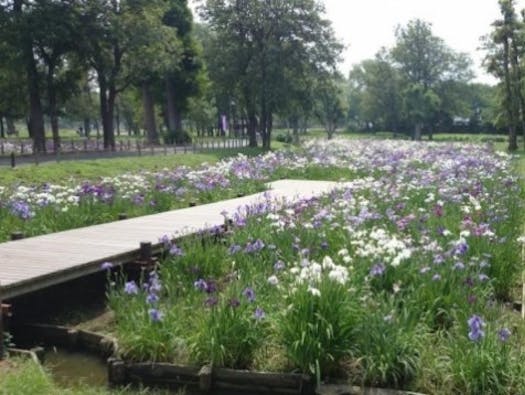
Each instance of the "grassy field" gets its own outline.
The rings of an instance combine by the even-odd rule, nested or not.
[[[190,154],[177,154],[121,158],[89,160],[63,161],[59,163],[51,162],[38,165],[31,164],[14,168],[4,167],[0,173],[0,185],[6,185],[16,182],[32,183],[51,182],[62,182],[67,179],[86,180],[96,179],[100,177],[109,177],[128,172],[138,172],[142,170],[156,170],[164,168],[173,168],[179,166],[195,167],[203,163],[215,163],[227,157],[241,153],[248,156],[252,156],[262,153],[261,149],[246,148],[241,150],[235,149],[219,150],[208,153]]]

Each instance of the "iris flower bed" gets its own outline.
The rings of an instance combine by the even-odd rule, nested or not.
[[[513,173],[509,156],[476,146],[403,143],[341,141],[306,147],[318,169],[344,168],[354,175],[354,179],[326,197],[296,202],[276,201],[269,196],[255,205],[224,215],[234,223],[230,229],[213,229],[173,243],[170,236],[162,237],[167,255],[157,270],[136,281],[119,275],[111,278],[108,294],[110,308],[116,316],[113,331],[127,360],[174,362],[180,364],[207,364],[233,368],[283,372],[298,371],[313,375],[319,381],[340,378],[356,384],[404,389],[436,394],[496,394],[525,393],[523,354],[523,324],[506,303],[512,300],[521,272],[520,213],[523,208],[521,186]]]
[[[254,157],[239,155],[222,161],[215,165],[204,164],[195,170],[184,166],[152,172],[143,172],[135,174],[126,174],[116,177],[107,177],[79,183],[75,182],[30,184],[0,185],[0,241],[6,241],[12,232],[21,231],[30,236],[54,232],[116,220],[120,213],[125,213],[130,217],[156,213],[188,206],[189,202],[206,203],[235,197],[240,194],[248,194],[263,191],[265,187],[265,182],[285,177],[318,178],[338,179],[342,177],[351,177],[353,172],[343,161],[339,166],[339,170],[334,172],[330,167],[333,159],[314,146],[297,152],[289,151],[271,152]]]

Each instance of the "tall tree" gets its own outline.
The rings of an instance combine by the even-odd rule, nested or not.
[[[166,60],[164,55],[177,45],[172,29],[165,29],[162,20],[166,3],[162,0],[121,0],[87,0],[84,5],[83,20],[83,35],[93,38],[86,41],[83,51],[85,56],[91,67],[95,70],[97,77],[100,101],[100,114],[102,121],[104,137],[104,148],[115,150],[114,114],[117,95],[123,91],[138,79],[141,72],[157,68],[157,63],[162,63]],[[161,54],[154,54],[158,48],[166,48]],[[148,84],[148,79],[142,75],[142,85]]]
[[[39,82],[40,82],[37,61],[34,50],[34,30],[31,24],[29,17],[34,6],[33,2],[21,0],[0,1],[0,31],[1,41],[6,43],[9,51],[17,61],[18,65],[17,70],[23,70],[25,75],[25,83],[28,100],[28,127],[30,136],[33,138],[33,147],[35,152],[45,152],[46,147],[45,142],[44,116],[41,98],[42,95]]]
[[[406,84],[405,92],[408,96],[404,101],[406,108],[404,113],[409,114],[414,129],[413,138],[420,139],[423,126],[431,124],[436,114],[436,105],[443,102],[439,97],[437,92],[439,85],[448,81],[463,80],[467,81],[472,77],[467,56],[456,52],[449,48],[442,39],[433,35],[430,23],[417,19],[409,22],[405,27],[398,27],[396,34],[396,44],[392,51],[392,56],[399,68]],[[424,100],[420,103],[417,98]],[[423,112],[428,110],[428,114]]]
[[[359,84],[362,86],[362,97],[361,108],[365,118],[375,120],[375,128],[380,127],[386,130],[392,130],[395,134],[399,131],[402,107],[402,86],[401,75],[398,69],[394,66],[389,54],[386,49],[383,49],[376,54],[374,59],[365,60],[358,67],[360,72],[354,69],[353,74],[353,78],[360,78]]]
[[[49,1],[41,0],[36,2],[28,15],[28,20],[33,30],[33,46],[44,71],[45,90],[47,99],[47,110],[50,120],[55,151],[60,148],[59,125],[59,101],[64,102],[71,95],[76,86],[75,81],[81,74],[77,62],[72,61],[72,59],[66,60],[66,55],[74,53],[78,42],[82,39],[78,34],[80,21],[76,1]]]
[[[518,22],[515,10],[515,4],[514,0],[499,0],[500,11],[503,19],[497,20],[493,23],[493,30],[489,37],[485,37],[485,49],[487,53],[485,60],[485,64],[489,72],[501,80],[503,93],[502,107],[505,108],[509,136],[508,151],[515,151],[517,148],[517,132],[518,126],[520,123],[525,134],[525,103],[522,91],[523,90],[521,73],[520,56],[523,52],[521,40],[523,33],[523,25]]]
[[[324,126],[328,139],[332,138],[338,127],[345,118],[346,109],[346,105],[343,88],[345,83],[344,79],[337,73],[335,74],[323,76],[317,81],[314,93],[316,97],[316,116]]]
[[[247,0],[207,0],[202,10],[202,15],[211,28],[217,43],[221,43],[222,47],[216,44],[217,52],[216,63],[210,66],[211,72],[215,72],[230,96],[240,95],[240,100],[243,104],[248,122],[248,130],[251,145],[256,145],[256,131],[260,133],[265,149],[270,147],[274,114],[292,98],[289,93],[294,92],[290,84],[296,84],[295,80],[285,78],[298,68],[302,69],[305,64],[309,65],[313,70],[326,71],[333,69],[340,53],[341,47],[336,41],[329,21],[324,18],[324,7],[316,0],[303,0],[291,2],[283,0],[269,1]]]

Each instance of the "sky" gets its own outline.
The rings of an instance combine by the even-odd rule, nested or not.
[[[431,23],[434,35],[443,38],[447,45],[456,51],[468,53],[472,58],[476,75],[476,81],[492,84],[496,81],[482,69],[483,52],[479,50],[481,44],[480,37],[489,33],[491,29],[491,23],[500,17],[499,9],[497,0],[323,0],[326,8],[326,17],[332,21],[336,35],[345,45],[342,62],[339,68],[346,76],[354,64],[366,59],[372,58],[381,47],[392,47],[395,42],[395,30],[397,25],[404,25],[412,19],[418,18]],[[525,7],[525,0],[515,0],[518,11]],[[190,0],[191,4],[196,0]]]
[[[405,25],[410,19],[419,18],[431,23],[434,35],[443,38],[448,46],[457,51],[469,53],[474,62],[474,67],[477,81],[491,84],[495,82],[493,78],[483,71],[481,64],[483,57],[483,52],[477,49],[481,46],[480,37],[490,32],[492,22],[500,17],[499,9],[497,0],[324,0],[328,19],[332,21],[336,35],[346,46],[343,56],[344,60],[340,67],[341,71],[346,75],[353,65],[365,59],[371,58],[382,46],[389,47],[393,46],[395,42],[395,28],[399,25]],[[525,8],[525,0],[516,0],[517,9]]]

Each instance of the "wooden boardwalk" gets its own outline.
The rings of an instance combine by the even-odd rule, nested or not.
[[[116,265],[128,262],[138,255],[140,242],[150,242],[159,249],[159,238],[165,234],[181,237],[202,229],[224,224],[223,210],[232,213],[240,206],[257,202],[263,198],[263,192],[255,195],[147,216],[24,239],[0,244],[0,297],[5,300],[90,274],[101,270],[100,266],[102,262],[109,261]],[[270,184],[270,194],[277,198],[295,199],[313,197],[333,190],[338,184],[334,182],[282,180]]]

